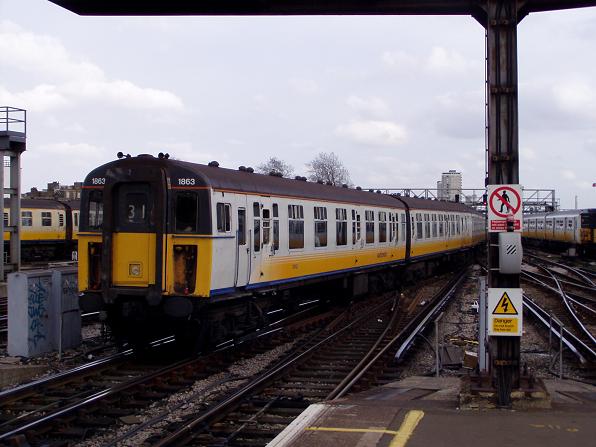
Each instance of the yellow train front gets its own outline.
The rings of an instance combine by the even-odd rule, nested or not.
[[[405,264],[419,263],[426,269],[429,263],[449,262],[484,239],[484,218],[461,204],[397,197],[354,189],[254,173],[251,168],[223,169],[213,162],[208,166],[146,155],[111,162],[92,171],[86,178],[82,195],[79,240],[79,286],[82,293],[81,305],[84,311],[103,310],[118,339],[138,341],[146,337],[175,332],[179,338],[202,342],[221,340],[239,333],[244,328],[262,324],[269,313],[294,306],[310,286],[321,296],[349,297],[367,291],[379,282],[397,284]]]

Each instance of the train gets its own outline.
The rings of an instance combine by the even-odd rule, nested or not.
[[[522,235],[526,242],[530,244],[559,249],[566,249],[573,253],[584,255],[596,255],[596,208],[591,209],[581,209],[557,211],[543,213],[525,214],[523,218],[523,230]]]
[[[120,157],[91,171],[83,183],[78,241],[80,305],[83,311],[99,311],[105,317],[117,339],[138,342],[151,329],[169,327],[179,339],[211,341],[229,338],[251,324],[262,324],[273,307],[291,308],[300,294],[309,287],[344,296],[358,296],[382,281],[395,281],[404,266],[448,263],[485,241],[485,217],[463,204],[397,196],[310,181],[303,177],[288,179],[273,171],[270,175],[257,174],[250,168],[227,169],[214,162],[205,165],[171,159],[165,154]]]
[[[26,263],[42,261],[65,261],[76,260],[78,243],[77,238],[80,210],[80,201],[63,201],[52,199],[21,199],[21,260]],[[14,223],[10,221],[9,199],[5,199],[4,206],[4,224],[5,228]],[[10,258],[10,250],[9,246],[10,232],[5,230],[4,235],[5,252]]]

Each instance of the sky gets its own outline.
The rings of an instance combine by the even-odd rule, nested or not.
[[[83,179],[92,168],[115,159],[117,151],[132,154],[167,152],[176,159],[205,163],[216,159],[222,167],[256,166],[275,156],[294,166],[296,175],[307,175],[306,164],[322,152],[335,152],[349,171],[353,185],[378,188],[434,188],[442,173],[452,169],[462,172],[464,189],[484,187],[485,157],[484,114],[485,49],[484,30],[472,17],[408,16],[290,17],[81,17],[46,0],[0,0],[0,104],[27,109],[27,150],[22,157],[22,191],[56,181],[66,185]],[[584,207],[596,207],[596,91],[596,8],[531,14],[518,27],[520,183],[527,188],[555,189],[562,208]]]

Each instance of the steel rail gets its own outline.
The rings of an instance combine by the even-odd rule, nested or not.
[[[336,387],[326,398],[325,400],[331,400],[339,396],[338,396],[352,380],[355,375],[366,365],[370,358],[381,343],[395,322],[399,313],[399,308],[397,305],[397,300],[394,300],[392,316],[386,327],[366,354],[354,368]]]
[[[550,325],[550,316],[547,311],[542,308],[527,295],[523,293],[523,302],[524,308],[528,310],[532,315],[543,323],[557,338],[561,339],[561,331],[563,334],[563,344],[571,350],[582,364],[586,364],[586,358],[580,353],[578,349],[570,340],[572,340],[584,349],[589,352],[596,358],[596,353],[592,350],[567,329],[563,328],[563,332],[560,326],[558,332],[555,327]],[[556,319],[552,321],[556,323]]]
[[[407,334],[410,334],[398,349],[395,358],[399,359],[410,346],[415,336],[423,332],[429,320],[440,311],[451,297],[462,280],[467,269],[463,269],[458,275],[436,294],[436,297],[441,297],[435,305],[427,312],[422,312],[412,319],[406,326],[406,327],[390,340],[377,354],[374,358],[351,375],[349,382],[340,384],[334,391],[327,396],[327,400],[338,399],[344,396],[364,375],[383,356],[400,340]],[[412,329],[413,325],[417,327]]]
[[[63,372],[28,383],[0,392],[0,404],[3,404],[14,399],[50,386],[59,382],[63,382],[67,380],[81,375],[87,372],[91,372],[101,367],[106,366],[112,363],[123,359],[133,354],[133,349],[128,350],[103,358],[96,360]]]
[[[247,384],[234,394],[210,408],[191,421],[187,423],[177,431],[172,433],[152,447],[162,447],[174,445],[184,437],[191,435],[194,430],[208,423],[208,421],[231,408],[238,403],[242,401],[245,397],[254,392],[269,381],[280,375],[305,358],[317,351],[321,346],[338,337],[368,318],[373,313],[379,311],[382,307],[387,305],[387,302],[380,304],[357,318],[352,322],[327,336],[306,350],[290,359],[283,360]]]
[[[568,311],[577,325],[581,331],[585,333],[595,346],[596,344],[596,338],[591,333],[588,329],[581,321],[577,315],[577,312],[573,308],[569,301],[567,296],[563,290],[559,281],[553,273],[548,268],[542,267],[547,273],[551,275],[557,286],[559,293],[562,298],[565,305]]]
[[[596,287],[596,283],[584,274],[574,267],[569,266],[565,264],[554,261],[536,256],[537,255],[528,254],[529,257],[532,257],[544,262],[566,269],[572,272],[582,279],[588,284],[592,287]]]
[[[562,279],[560,279],[560,283],[568,285],[579,289],[586,290],[592,292],[596,292],[596,288],[582,284],[577,283]],[[550,279],[550,276],[546,275],[542,273],[534,272],[526,272],[522,271],[522,273],[526,273],[534,275],[541,277]]]

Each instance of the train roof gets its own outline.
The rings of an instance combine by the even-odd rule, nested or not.
[[[588,208],[586,209],[578,209],[562,210],[543,213],[536,213],[524,214],[524,219],[530,219],[539,217],[544,218],[548,217],[549,218],[563,217],[576,216],[582,214],[596,214],[596,208]]]
[[[244,169],[232,169],[209,165],[200,164],[170,159],[158,158],[148,155],[140,155],[111,162],[95,169],[87,177],[84,184],[85,188],[94,188],[92,179],[98,177],[109,177],[110,169],[138,167],[144,164],[148,167],[162,167],[167,170],[173,185],[178,178],[187,178],[192,174],[203,182],[203,186],[223,191],[247,193],[256,195],[289,197],[301,199],[337,202],[405,209],[404,202],[411,208],[457,212],[468,212],[472,209],[460,203],[402,197],[338,186],[329,185],[297,179],[290,179],[272,175],[266,175],[250,172]]]
[[[65,209],[64,203],[51,199],[33,199],[21,198],[21,208],[40,209]],[[78,209],[80,208],[80,201],[76,201],[76,207],[69,204],[72,202],[66,202],[71,208]],[[5,209],[9,209],[9,199],[5,197],[4,201],[4,205]]]

